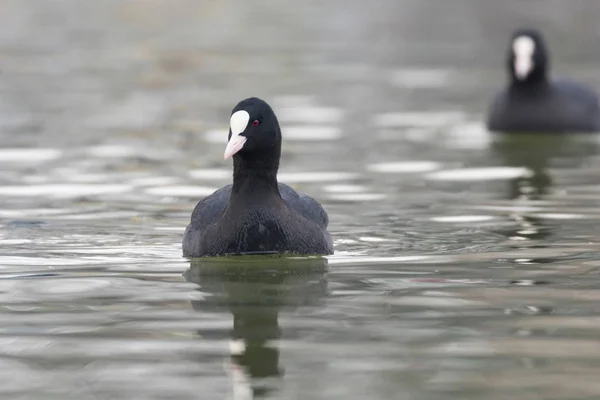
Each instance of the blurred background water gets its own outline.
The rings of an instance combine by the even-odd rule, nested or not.
[[[597,227],[600,219],[599,142],[595,137],[498,136],[488,133],[481,124],[492,94],[505,83],[504,60],[508,36],[515,27],[534,26],[544,30],[552,52],[553,70],[600,87],[600,3],[595,0],[452,0],[204,1],[182,0],[1,0],[0,17],[0,393],[3,399],[366,399],[596,399],[600,397],[600,263]],[[280,260],[244,261],[190,263],[181,257],[180,239],[196,201],[231,180],[231,163],[222,161],[229,111],[241,98],[256,95],[273,104],[283,126],[284,142],[280,180],[316,197],[329,212],[336,253],[327,260]]]

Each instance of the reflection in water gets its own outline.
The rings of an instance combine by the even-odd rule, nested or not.
[[[597,149],[597,143],[591,140],[587,140],[588,136],[583,137],[576,135],[550,135],[520,134],[508,135],[495,135],[491,146],[492,152],[500,158],[505,166],[524,167],[530,169],[533,173],[526,176],[520,176],[511,180],[507,195],[509,199],[525,198],[531,200],[539,200],[549,193],[553,181],[548,170],[558,159],[568,157],[570,162],[580,164],[582,159],[595,153]]]
[[[589,135],[551,135],[529,134],[494,134],[494,139],[491,144],[491,151],[501,160],[503,165],[515,167],[527,167],[532,173],[509,180],[506,198],[523,202],[545,200],[551,193],[551,189],[554,183],[549,171],[557,163],[561,161],[569,163],[568,167],[577,167],[582,164],[584,159],[597,152],[597,143],[590,139]],[[551,227],[547,220],[522,213],[516,213],[511,216],[517,224],[517,229],[510,229],[503,233],[509,237],[525,237],[529,239],[540,240],[548,238],[552,234]]]
[[[280,354],[275,341],[281,337],[281,330],[278,319],[280,311],[294,309],[301,306],[315,306],[327,295],[327,283],[325,275],[327,268],[327,259],[320,258],[244,257],[218,259],[194,259],[184,275],[187,281],[196,283],[200,286],[199,290],[206,296],[206,300],[192,302],[192,307],[199,312],[205,312],[211,309],[226,307],[233,316],[233,329],[230,342],[231,358],[231,372],[235,399],[248,399],[265,396],[274,389],[266,382],[262,383],[255,380],[283,376],[283,369],[279,364]]]

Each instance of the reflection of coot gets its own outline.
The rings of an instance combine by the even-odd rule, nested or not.
[[[327,283],[325,275],[328,260],[319,258],[310,259],[304,258],[293,259],[276,257],[237,257],[216,259],[194,259],[189,269],[184,274],[187,281],[198,284],[206,299],[201,301],[192,301],[192,307],[200,313],[225,307],[233,315],[232,348],[232,373],[237,376],[234,385],[242,385],[255,396],[265,395],[269,388],[254,386],[247,378],[262,378],[282,376],[283,372],[279,365],[279,349],[271,342],[280,338],[281,332],[277,316],[282,309],[288,310],[303,306],[313,306],[319,304],[327,294]]]
[[[587,136],[579,136],[575,135],[569,136],[562,135],[544,136],[533,134],[526,135],[495,135],[491,145],[491,150],[494,155],[499,158],[503,166],[520,167],[527,167],[533,174],[511,180],[507,196],[509,199],[524,198],[535,200],[541,199],[548,194],[553,182],[548,169],[554,165],[573,167],[579,166],[584,158],[594,154],[598,145]]]
[[[563,135],[542,136],[534,134],[522,135],[495,135],[491,145],[491,150],[494,156],[500,159],[502,165],[514,167],[526,167],[532,172],[528,175],[518,177],[509,181],[506,195],[506,199],[543,200],[550,194],[553,183],[549,170],[552,166],[571,167],[578,167],[586,157],[595,154],[597,150],[597,145],[589,136]],[[545,223],[540,219],[532,216],[515,214],[513,216],[518,224],[517,230],[512,228],[501,232],[508,237],[525,235],[530,239],[543,239],[548,237],[551,233]]]
[[[516,31],[511,38],[508,57],[508,69],[510,80],[508,87],[496,96],[490,110],[487,123],[489,130],[503,132],[531,132],[554,133],[581,132],[600,132],[600,110],[598,98],[592,89],[577,82],[566,80],[552,80],[549,75],[550,56],[541,32],[529,29]]]

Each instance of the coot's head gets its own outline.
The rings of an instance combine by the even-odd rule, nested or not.
[[[509,72],[511,79],[514,83],[525,83],[545,81],[549,70],[549,54],[543,36],[539,31],[531,29],[519,29],[512,35],[509,47],[508,66]]]
[[[279,124],[274,112],[270,106],[264,101],[256,97],[252,97],[241,101],[233,108],[230,119],[229,140],[224,153],[224,158],[227,159],[231,157],[239,158],[263,160],[275,158],[278,163],[281,147],[281,134]]]

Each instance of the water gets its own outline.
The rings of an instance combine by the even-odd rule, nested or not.
[[[504,45],[512,27],[534,23],[547,33],[556,71],[567,72],[600,87],[600,53],[594,51],[600,6],[595,0],[562,1],[403,1],[203,2],[188,0],[152,1],[6,0],[0,3],[0,313],[0,393],[3,399],[366,399],[597,399],[600,395],[600,308],[598,240],[598,139],[591,137],[502,137],[486,132],[481,123],[490,96],[503,82]],[[329,212],[337,255],[324,259],[277,259],[189,262],[181,257],[180,239],[196,200],[231,180],[231,163],[222,161],[228,113],[236,101],[251,94],[266,98],[278,112],[285,132],[280,179],[319,198]]]

